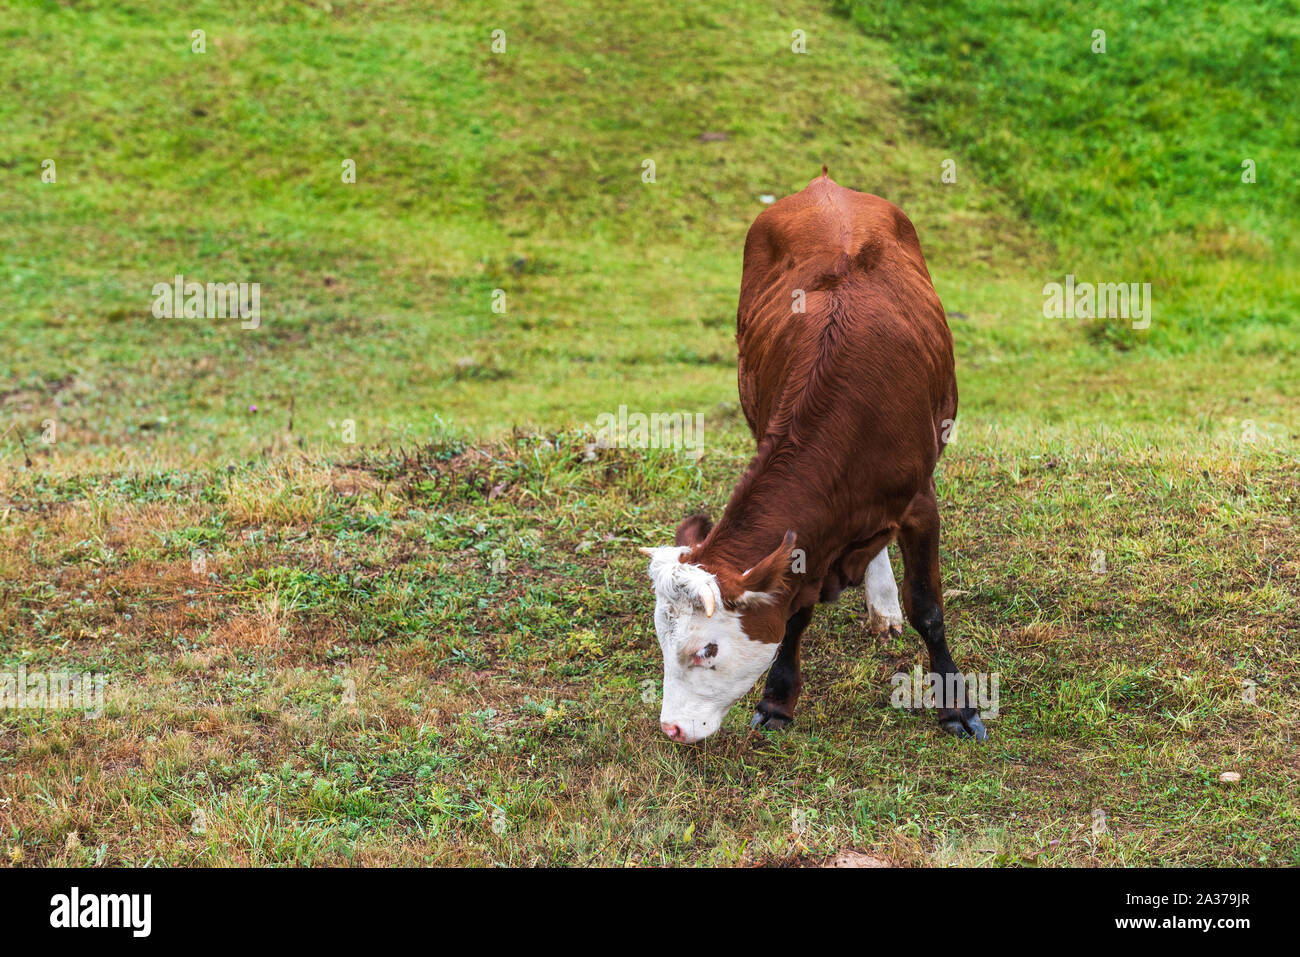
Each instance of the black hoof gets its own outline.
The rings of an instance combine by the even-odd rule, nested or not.
[[[972,738],[978,742],[987,740],[988,732],[979,716],[978,711],[972,708],[967,708],[957,712],[945,712],[940,715],[939,722],[944,731],[961,739],[968,739]]]
[[[751,720],[750,727],[754,729],[762,728],[772,730],[780,730],[791,726],[794,720],[792,716],[786,715],[779,712],[774,707],[766,702],[761,702]]]
[[[879,627],[873,627],[872,632],[874,639],[878,641],[892,643],[902,637],[903,633],[902,629],[896,625],[890,624],[886,624]]]

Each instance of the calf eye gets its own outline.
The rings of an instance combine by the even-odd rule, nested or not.
[[[718,647],[716,643],[711,642],[695,653],[693,657],[693,663],[696,665],[706,665],[717,655]]]

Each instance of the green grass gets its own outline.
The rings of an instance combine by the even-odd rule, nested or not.
[[[638,544],[663,542],[682,510],[720,502],[746,452],[738,433],[699,468],[668,453],[609,451],[588,462],[581,434],[525,436],[481,449],[455,443],[362,458],[345,468],[303,464],[170,474],[166,485],[95,480],[78,487],[10,488],[11,535],[29,546],[7,560],[6,626],[25,636],[17,652],[28,669],[104,669],[112,676],[104,719],[16,711],[3,716],[9,854],[34,863],[769,863],[822,858],[850,846],[897,863],[1300,864],[1292,719],[1298,700],[1294,635],[1300,567],[1293,553],[1296,454],[1207,438],[1203,451],[1135,447],[1111,434],[1051,431],[1038,435],[967,434],[949,450],[942,478],[951,633],[963,668],[1001,674],[1000,714],[984,747],[944,737],[929,718],[889,707],[890,676],[924,661],[915,636],[875,643],[857,593],[819,612],[807,641],[807,688],[795,730],[770,736],[746,732],[743,704],[704,746],[672,747],[657,730],[657,654]],[[1107,833],[1091,833],[1092,810],[1105,811]],[[1105,574],[1091,571],[1096,548],[1108,554]],[[1247,678],[1259,684],[1253,704],[1242,693]]]
[[[1156,0],[1108,0],[1098,3],[1055,3],[1044,0],[960,0],[954,3],[844,0],[839,4],[872,35],[888,42],[896,58],[898,83],[929,133],[959,164],[978,168],[1054,246],[1052,278],[1072,271],[1082,280],[1152,282],[1157,305],[1151,329],[1141,333],[1110,323],[1094,333],[1120,347],[1144,345],[1167,354],[1211,349],[1261,356],[1296,352],[1299,277],[1295,225],[1300,202],[1295,145],[1300,138],[1300,119],[1291,104],[1300,74],[1300,9],[1292,0],[1268,0],[1239,4],[1169,4]],[[1245,160],[1253,162],[1253,183],[1243,182]]]
[[[1294,733],[1300,584],[1295,239],[1294,8],[1281,5],[1068,8],[966,2],[942,14],[924,5],[672,5],[631,3],[200,4],[183,14],[104,3],[16,3],[6,12],[0,98],[0,670],[104,670],[111,676],[105,717],[0,710],[0,861],[34,864],[817,863],[851,847],[899,864],[1299,864]],[[962,422],[939,473],[951,642],[962,668],[1001,674],[1001,714],[978,749],[941,736],[930,718],[889,707],[890,676],[922,661],[919,639],[872,640],[858,592],[819,610],[809,633],[805,697],[793,731],[748,733],[741,703],[721,733],[698,747],[673,747],[656,729],[660,667],[639,544],[662,544],[690,509],[720,510],[752,447],[736,402],[733,327],[743,236],[768,195],[799,190],[826,162],[837,181],[895,200],[915,222],[956,339]],[[706,457],[592,449],[588,422],[619,407],[706,414]],[[1072,271],[1082,280],[1153,282],[1153,325],[1043,318],[1042,285]],[[152,287],[180,272],[192,280],[263,282],[263,326],[151,317]],[[1259,182],[1240,184],[1238,153],[1258,159]],[[1086,52],[1094,25],[1108,30],[1105,60]],[[807,31],[807,55],[789,51],[793,29]],[[194,28],[207,30],[207,53],[189,52]],[[342,159],[357,160],[357,183],[340,181]],[[57,160],[57,183],[40,181],[44,158]]]
[[[493,435],[515,424],[578,425],[630,399],[652,396],[660,408],[709,410],[734,396],[732,326],[742,238],[764,195],[797,190],[827,162],[839,181],[893,198],[915,219],[958,334],[965,411],[1013,415],[1003,396],[1034,391],[1031,414],[1112,421],[1139,406],[1153,418],[1225,412],[1221,378],[1250,382],[1251,403],[1295,408],[1294,338],[1292,274],[1283,274],[1290,178],[1265,170],[1255,189],[1276,263],[1168,255],[1177,283],[1142,265],[1078,259],[1079,277],[1153,280],[1158,304],[1151,339],[1176,334],[1205,348],[1174,363],[1158,351],[1120,352],[1127,325],[1043,319],[1041,286],[1067,269],[1051,253],[1061,230],[1023,218],[1017,185],[1045,178],[1072,198],[1106,177],[1103,165],[1059,174],[1060,154],[1035,150],[1032,128],[1015,149],[1038,164],[1015,176],[993,155],[984,166],[962,159],[957,184],[942,184],[939,169],[956,144],[919,139],[886,82],[908,42],[885,47],[812,3],[780,15],[753,4],[728,12],[610,4],[579,12],[562,5],[356,8],[261,5],[257,14],[214,5],[177,15],[88,3],[76,9],[19,5],[5,27],[20,53],[2,65],[7,156],[3,166],[6,296],[5,405],[35,446],[43,421],[59,423],[68,453],[153,455],[163,462],[215,453],[241,457],[270,448],[292,419],[298,441],[338,449],[346,419],[362,443],[418,441],[449,420]],[[264,326],[150,317],[152,285],[180,273],[196,280],[262,282]],[[1177,290],[1192,275],[1219,277],[1202,304],[1220,316],[1236,302],[1250,333],[1232,349]],[[1253,122],[1283,144],[1295,120],[1261,94]],[[1081,405],[1077,391],[1100,381],[1142,395],[1140,403],[1109,390]],[[504,23],[509,52],[494,57],[485,38]],[[207,24],[207,53],[189,52],[194,24]],[[809,54],[790,53],[789,33],[809,30]],[[1090,214],[1096,222],[1143,222],[1141,212],[1117,221],[1106,206]],[[58,182],[40,181],[42,159],[56,159]],[[342,159],[357,160],[357,183],[341,182]],[[492,290],[506,290],[506,315],[491,312]],[[641,182],[643,159],[656,159],[657,183]],[[1130,246],[1155,249],[1141,230]]]

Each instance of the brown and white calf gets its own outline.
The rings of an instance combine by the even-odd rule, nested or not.
[[[901,628],[902,616],[887,547],[897,541],[904,561],[903,603],[908,619],[926,641],[932,674],[957,674],[945,640],[939,557],[939,521],[933,473],[956,416],[957,396],[951,335],[911,222],[891,202],[839,186],[824,172],[803,190],[774,204],[757,218],[747,235],[737,321],[740,399],[758,450],[716,526],[698,514],[679,524],[675,545],[647,550],[656,598],[655,625],[665,661],[661,729],[677,742],[693,742],[716,732],[729,709],[771,667],[753,726],[780,727],[791,723],[800,689],[799,643],[817,602],[834,601],[843,589],[864,579],[873,625]],[[943,728],[962,737],[987,737],[977,710],[947,699],[936,713]]]

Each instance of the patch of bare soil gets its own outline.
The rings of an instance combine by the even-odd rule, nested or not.
[[[839,852],[829,859],[816,866],[827,868],[888,868],[896,865],[883,858],[852,849],[847,849]]]

